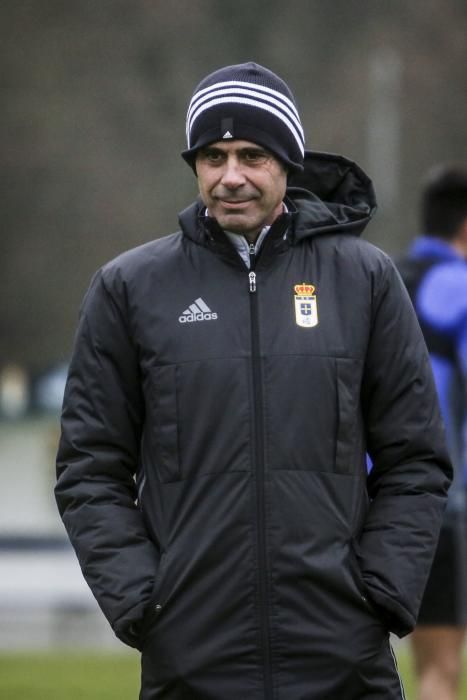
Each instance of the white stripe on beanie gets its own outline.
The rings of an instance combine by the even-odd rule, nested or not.
[[[192,96],[188,109],[188,114],[192,108],[194,103],[202,96],[208,92],[228,87],[233,87],[253,89],[273,96],[287,105],[295,115],[296,119],[300,121],[296,107],[293,101],[283,93],[266,86],[256,83],[251,82],[230,80],[216,83],[200,90]]]
[[[271,106],[248,98],[240,97],[233,100],[229,97],[222,98],[219,98],[206,103],[199,109],[192,121],[192,125],[196,118],[204,111],[209,108],[224,103],[228,103],[245,104],[262,109],[278,117],[287,127],[294,137],[297,144],[302,155],[304,154],[304,146],[303,141],[292,123],[283,113]],[[191,147],[189,135],[191,131],[187,133],[188,148]]]
[[[284,104],[285,100],[279,100],[272,96],[263,94],[255,89],[250,83],[245,83],[250,88],[234,88],[234,87],[211,90],[203,96],[195,95],[198,99],[191,101],[187,116],[187,139],[189,142],[189,135],[196,119],[209,106],[213,106],[225,102],[229,102],[239,104],[248,104],[271,112],[277,116],[279,116],[277,109],[279,109],[283,115],[282,120],[293,133],[296,140],[302,148],[305,140],[301,123],[296,110],[291,110],[287,104]],[[242,95],[250,96],[252,100],[242,99]],[[212,88],[217,88],[217,85],[213,85]],[[230,94],[229,98],[223,97]],[[276,92],[277,95],[281,94]]]
[[[304,135],[298,113],[292,101],[284,94],[262,85],[240,81],[226,81],[212,85],[197,92],[193,97],[188,108],[186,129],[188,148],[191,148],[190,137],[194,122],[206,110],[221,103],[246,104],[267,111],[281,120],[292,134],[302,154],[304,153]],[[252,97],[246,97],[242,95],[249,95]]]
[[[253,87],[246,88],[224,88],[210,91],[195,101],[191,101],[187,116],[188,127],[190,128],[195,118],[195,114],[202,103],[217,96],[224,95],[248,95],[256,98],[262,101],[267,102],[276,106],[289,116],[303,137],[303,130],[296,110],[291,110],[288,105],[272,96],[264,95]]]

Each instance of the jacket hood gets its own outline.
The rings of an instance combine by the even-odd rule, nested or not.
[[[360,236],[376,210],[376,198],[371,180],[357,164],[342,156],[326,153],[306,151],[303,171],[289,174],[286,201],[289,212],[288,218],[292,220],[293,238],[299,240],[306,237],[331,233],[347,233]],[[182,229],[186,235],[199,242],[206,234],[205,223],[212,228],[213,220],[200,215],[204,206],[199,198],[196,202],[181,212],[179,218]]]
[[[376,198],[371,180],[357,164],[342,156],[326,153],[306,151],[303,172],[293,173],[289,176],[287,195],[296,208],[294,231],[296,239],[313,235],[329,233],[350,233],[354,235],[360,235],[372,217],[376,209]]]

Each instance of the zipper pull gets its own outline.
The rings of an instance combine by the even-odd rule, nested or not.
[[[255,293],[256,291],[256,273],[252,271],[250,272],[249,273],[249,289],[250,293]]]
[[[249,243],[250,270],[249,275],[249,289],[250,293],[256,292],[256,273],[253,271],[255,266],[256,258],[256,247],[254,243]]]

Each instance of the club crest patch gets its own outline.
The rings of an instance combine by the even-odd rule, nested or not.
[[[302,283],[294,286],[295,296],[294,295],[295,311],[295,317],[297,325],[306,328],[310,328],[316,326],[318,323],[318,318],[317,301],[315,293],[315,288],[313,285],[306,283]]]

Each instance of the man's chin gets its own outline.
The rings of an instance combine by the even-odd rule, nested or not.
[[[256,227],[248,219],[248,217],[243,216],[240,214],[235,214],[231,214],[223,215],[218,217],[217,220],[220,227],[233,233],[244,234],[248,233]]]

